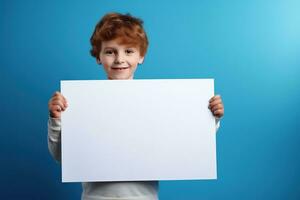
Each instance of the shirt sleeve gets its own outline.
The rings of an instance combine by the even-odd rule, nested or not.
[[[49,117],[48,122],[48,148],[53,158],[58,162],[62,161],[61,160],[61,119],[53,118]]]
[[[216,132],[217,132],[220,126],[220,118],[215,118],[216,126]]]

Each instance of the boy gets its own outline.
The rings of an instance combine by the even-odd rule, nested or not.
[[[133,79],[138,64],[142,64],[148,47],[148,40],[142,25],[143,23],[140,19],[133,17],[128,14],[124,15],[117,13],[109,13],[103,17],[101,21],[96,26],[90,41],[92,46],[91,55],[96,58],[97,63],[102,64],[107,75],[107,78],[113,80],[124,80]],[[82,199],[87,200],[108,200],[117,199],[128,200],[132,199],[137,200],[154,200],[158,199],[158,181],[140,181],[138,182],[98,182],[82,183],[83,188]],[[49,101],[49,109],[50,115],[48,123],[48,146],[51,154],[57,162],[61,160],[61,130],[60,121],[61,113],[67,109],[67,101],[60,92],[56,92]],[[210,98],[209,107],[215,117],[217,117],[217,122],[223,116],[224,112],[222,101],[219,95]]]

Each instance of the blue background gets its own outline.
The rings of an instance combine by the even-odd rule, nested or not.
[[[81,184],[61,184],[60,166],[54,162],[47,149],[47,135],[48,101],[54,91],[59,90],[59,81],[63,79],[106,79],[102,69],[89,54],[89,39],[96,23],[106,12],[115,11],[124,13],[128,12],[144,20],[150,43],[149,49],[144,63],[136,73],[135,78],[215,78],[216,93],[221,94],[225,105],[225,113],[217,138],[218,180],[206,181],[160,181],[160,198],[176,200],[193,199],[300,199],[300,125],[299,121],[300,85],[300,1],[286,0],[254,0],[240,1],[236,0],[192,1],[62,1],[7,1],[0,3],[0,42],[1,132],[0,159],[1,199],[80,199]]]

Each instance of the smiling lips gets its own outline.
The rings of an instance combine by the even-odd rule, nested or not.
[[[120,71],[128,69],[130,67],[112,67],[113,70],[117,70]]]

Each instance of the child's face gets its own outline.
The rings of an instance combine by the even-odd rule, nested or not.
[[[108,79],[133,79],[134,73],[137,67],[137,65],[142,63],[144,58],[140,54],[139,49],[136,48],[131,46],[120,44],[119,44],[117,40],[112,40],[110,41],[104,41],[102,42],[102,46],[98,62],[102,64],[107,74]]]

